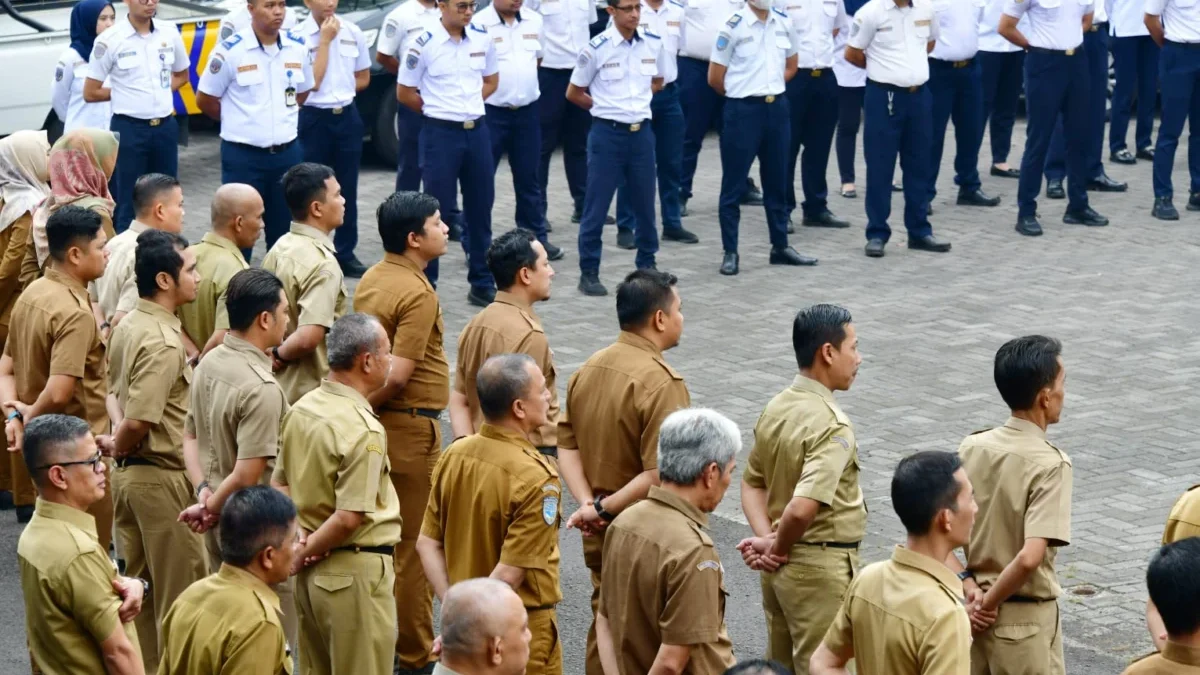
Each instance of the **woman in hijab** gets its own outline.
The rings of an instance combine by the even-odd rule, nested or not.
[[[60,55],[52,84],[52,107],[64,126],[64,133],[83,127],[108,129],[111,115],[111,105],[109,101],[89,103],[83,99],[83,88],[95,39],[115,22],[115,10],[113,4],[107,0],[82,0],[72,8],[70,23],[71,43],[67,49]]]
[[[6,341],[12,308],[21,290],[20,273],[28,242],[35,210],[50,195],[48,167],[48,155],[50,148],[45,131],[20,131],[0,140],[0,349]]]

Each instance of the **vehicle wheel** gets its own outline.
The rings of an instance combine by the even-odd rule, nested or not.
[[[376,117],[374,131],[372,135],[372,146],[379,159],[394,170],[397,166],[398,156],[398,140],[396,128],[396,117],[399,104],[394,95],[390,96],[384,95],[381,99]]]

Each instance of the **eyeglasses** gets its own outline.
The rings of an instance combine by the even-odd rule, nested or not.
[[[611,8],[618,11],[628,14],[636,11],[640,11],[640,3],[635,5],[619,6],[612,6]]]
[[[477,3],[472,2],[470,3],[457,3],[451,6],[455,9],[460,13],[472,12],[476,11],[477,7]]]
[[[48,465],[41,466],[33,468],[36,470],[47,470],[56,466],[65,467],[75,465],[89,465],[92,471],[95,472],[98,466],[102,465],[103,457],[102,452],[98,451],[94,456],[86,460],[66,462],[60,462]]]

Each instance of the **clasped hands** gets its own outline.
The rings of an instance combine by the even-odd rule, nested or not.
[[[763,572],[771,573],[776,571],[789,560],[787,554],[780,554],[772,551],[775,544],[775,534],[773,533],[765,537],[752,537],[744,539],[737,544],[736,548],[741,553],[743,561],[750,569]]]

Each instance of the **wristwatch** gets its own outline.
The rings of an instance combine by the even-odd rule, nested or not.
[[[969,578],[973,580],[976,578],[974,573],[968,569],[957,573],[957,577],[960,581],[964,581]]]
[[[204,489],[209,487],[208,481],[202,481],[196,488],[196,496],[198,500],[200,495]]]
[[[23,415],[20,410],[14,409],[6,418],[6,422],[14,420],[14,419],[19,421],[23,424],[25,421]]]
[[[133,577],[134,580],[141,582],[143,589],[144,593],[144,597],[150,595],[151,589],[151,585],[149,581],[145,579],[138,577]]]
[[[593,505],[599,517],[608,522],[612,522],[616,516],[603,508],[601,501],[603,497],[596,497],[593,501]]]
[[[289,363],[290,361],[282,357],[279,352],[279,348],[280,347],[276,346],[271,348],[271,353],[274,358],[281,363]]]

